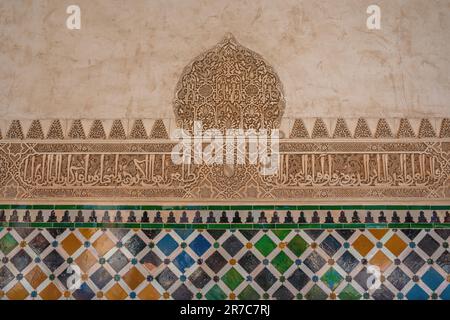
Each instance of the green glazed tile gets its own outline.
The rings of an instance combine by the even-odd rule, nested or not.
[[[207,300],[224,300],[227,296],[217,284],[215,284],[206,294],[205,296]]]
[[[438,228],[442,229],[442,228],[446,229],[450,229],[450,223],[434,223],[433,226],[434,228]]]
[[[186,226],[188,227],[186,228],[191,229],[207,229],[207,224],[191,224]]]
[[[231,227],[231,225],[229,224],[209,224],[207,225],[208,229],[230,229]]]
[[[141,223],[141,228],[146,229],[162,229],[164,228],[164,224],[160,223]]]
[[[186,224],[172,223],[167,223],[169,224],[164,224],[164,228],[167,229],[186,229]]]
[[[298,224],[292,223],[288,223],[284,224],[276,224],[275,228],[278,229],[296,229],[298,228]]]
[[[269,255],[277,246],[270,237],[265,234],[255,243],[255,248],[265,257]]]
[[[431,223],[412,223],[411,225],[410,223],[410,228],[415,229],[429,229],[433,228],[433,224]]]
[[[256,300],[260,299],[260,296],[256,290],[250,285],[249,285],[239,293],[238,298],[240,300]]]
[[[389,228],[398,229],[408,229],[410,228],[410,224],[408,223],[389,223],[388,226]]]
[[[233,266],[229,271],[222,276],[222,281],[232,290],[236,289],[244,280],[244,278]]]
[[[365,224],[367,230],[368,229],[384,229],[388,228],[388,224],[386,223],[374,223],[370,224]]]

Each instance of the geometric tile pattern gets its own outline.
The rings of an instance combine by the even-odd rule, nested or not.
[[[241,300],[270,299],[319,299],[356,300],[360,299],[389,300],[395,299],[420,300],[429,299],[450,300],[450,255],[448,245],[449,229],[322,229],[310,230],[300,229],[268,230],[162,229],[152,230],[136,229],[63,228],[1,228],[0,233],[0,299],[74,299],[78,300],[93,299],[174,299],[179,300],[202,299],[237,299]],[[375,291],[368,290],[369,265],[377,265],[381,270],[381,286]],[[67,269],[73,263],[81,268],[81,286],[74,291],[69,288],[71,272]]]

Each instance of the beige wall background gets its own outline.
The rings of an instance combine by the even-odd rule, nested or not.
[[[450,117],[450,1],[412,0],[322,0],[318,1],[284,0],[83,0],[0,0],[0,119],[99,118],[173,118],[172,103],[175,86],[184,67],[200,53],[214,46],[230,31],[241,44],[261,54],[276,70],[284,86],[287,117]],[[382,11],[381,31],[371,31],[366,28],[366,7],[371,4],[378,4]],[[66,30],[66,6],[77,3],[81,8],[82,30]]]

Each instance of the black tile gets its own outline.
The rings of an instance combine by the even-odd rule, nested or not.
[[[427,255],[432,256],[432,255],[439,247],[439,243],[432,237],[428,234],[426,234],[422,240],[418,243],[418,247],[424,251]]]
[[[266,268],[264,268],[254,279],[257,284],[265,291],[266,291],[271,288],[273,284],[277,281],[277,278]]]
[[[272,297],[276,299],[277,300],[292,300],[294,297],[293,293],[288,289],[284,286],[282,285],[273,293]]]
[[[436,261],[437,264],[448,274],[450,274],[450,254],[446,249],[446,251],[442,253],[442,254]]]
[[[40,233],[36,235],[28,244],[31,249],[39,255],[50,245],[50,242]]]
[[[47,267],[49,268],[52,273],[60,266],[64,263],[65,260],[63,259],[59,253],[55,250],[54,250],[51,252],[42,260]]]
[[[337,261],[336,261],[339,266],[346,272],[349,273],[359,264],[359,260],[352,255],[349,251],[345,251]]]
[[[124,268],[128,263],[129,261],[127,257],[119,250],[117,250],[107,261],[112,268],[117,272],[118,272]]]
[[[104,267],[100,267],[90,278],[94,283],[100,290],[104,288],[104,286],[108,284],[113,278],[110,274]]]
[[[331,235],[329,235],[321,242],[320,247],[331,257],[340,249],[342,245],[340,244],[338,240]]]
[[[217,273],[227,264],[227,260],[217,251],[213,251],[215,252],[209,256],[206,260],[205,262],[210,269]]]
[[[321,269],[326,262],[324,258],[323,258],[315,251],[314,251],[304,260],[304,264],[311,270],[315,273]]]
[[[404,286],[412,279],[398,267],[387,277],[387,279],[394,287],[400,291],[404,288]]]
[[[302,290],[305,285],[310,281],[310,279],[307,274],[300,269],[296,269],[287,279],[298,291]]]
[[[189,277],[189,280],[193,283],[196,288],[200,289],[204,287],[211,279],[211,277],[200,267],[194,271]]]
[[[187,286],[183,284],[172,293],[172,297],[176,300],[192,300],[193,296],[193,293],[186,287]]]
[[[232,257],[235,255],[242,249],[243,245],[238,238],[233,235],[231,235],[227,240],[223,242],[222,246]]]
[[[411,252],[403,261],[403,264],[407,266],[413,273],[415,273],[425,264],[425,260],[420,257],[416,252],[412,251]]]
[[[21,272],[31,263],[32,259],[27,253],[25,250],[21,249],[11,260],[12,263],[16,268],[19,272]]]
[[[15,278],[13,273],[5,266],[1,266],[3,267],[0,267],[0,289],[2,289],[11,282]]]
[[[168,289],[177,281],[178,277],[167,267],[156,277],[157,282],[166,290]]]
[[[238,262],[241,267],[248,273],[250,273],[261,263],[259,259],[250,251],[247,251],[239,260]]]
[[[135,234],[129,239],[128,239],[124,245],[133,256],[135,256],[141,252],[146,246],[146,244],[139,236]]]
[[[381,285],[372,295],[372,297],[376,300],[392,300],[395,296],[385,285]]]

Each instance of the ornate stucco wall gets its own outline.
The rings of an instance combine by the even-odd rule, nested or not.
[[[376,1],[382,11],[381,31],[369,31],[366,27],[366,7],[374,1],[303,1],[293,0],[281,1],[195,0],[113,1],[19,1],[0,1],[0,34],[2,45],[0,49],[0,119],[90,118],[95,119],[141,118],[173,118],[172,101],[176,84],[183,69],[194,57],[217,44],[227,32],[231,32],[241,43],[265,57],[277,71],[284,86],[286,101],[286,117],[445,117],[450,115],[450,70],[448,32],[450,25],[450,1],[426,1],[418,0]],[[66,6],[76,3],[81,7],[82,30],[72,31],[65,28]]]

